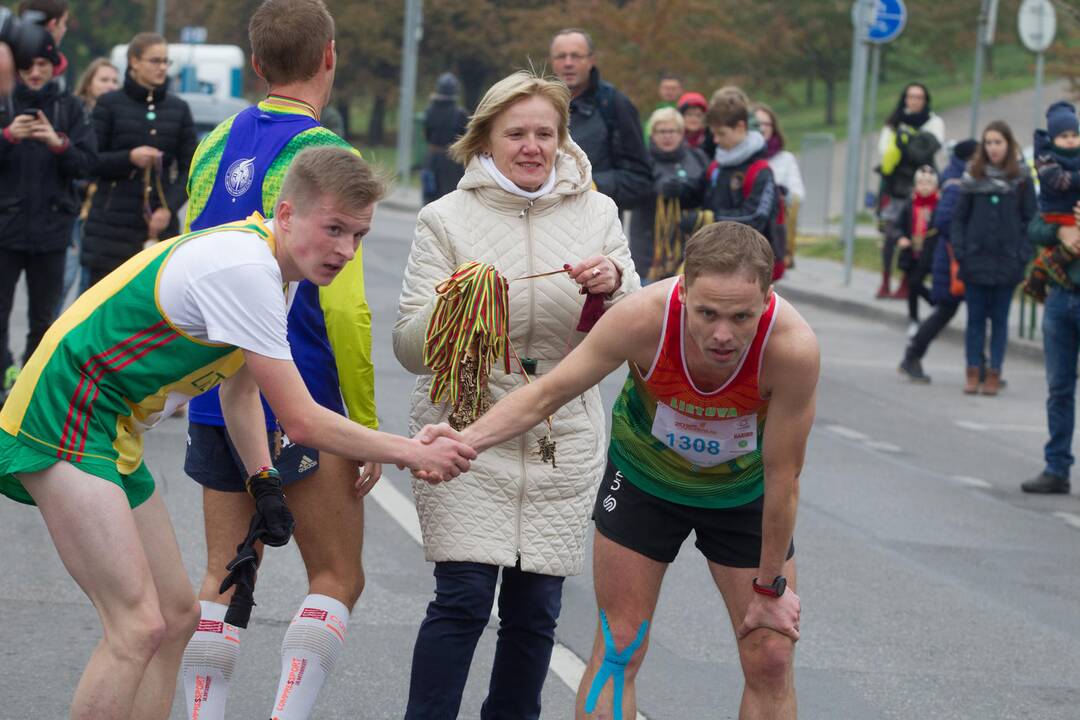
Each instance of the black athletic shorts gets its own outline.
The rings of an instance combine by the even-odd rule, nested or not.
[[[701,508],[677,503],[657,497],[636,487],[609,460],[604,478],[597,496],[592,518],[599,532],[614,542],[659,562],[670,563],[675,559],[681,546],[691,531],[696,533],[695,545],[707,559],[721,565],[740,568],[757,568],[760,562],[763,498],[732,508],[719,509]],[[794,545],[792,541],[787,557],[794,556]]]
[[[186,474],[204,487],[224,492],[244,492],[247,473],[229,437],[225,427],[190,422],[188,426],[187,444],[184,469]],[[275,433],[267,432],[267,438],[273,464],[280,474],[283,484],[289,484],[305,477],[319,468],[319,450],[288,442],[286,436],[279,454],[275,457]]]

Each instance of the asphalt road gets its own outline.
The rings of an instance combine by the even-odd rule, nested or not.
[[[1041,364],[1019,358],[1005,360],[1009,388],[998,398],[962,396],[962,349],[950,341],[933,346],[925,364],[935,383],[926,387],[905,384],[894,371],[904,340],[895,329],[803,305],[800,309],[818,333],[824,353],[817,418],[804,474],[796,542],[803,616],[795,670],[801,717],[815,719],[1079,718],[1080,706],[1080,497],[1022,496],[1017,484],[1041,469],[1044,382]],[[0,501],[0,609],[0,719],[63,718],[78,675],[99,634],[95,613],[57,559],[36,510]],[[352,616],[345,652],[317,707],[317,718],[402,718],[415,633],[433,589],[431,570],[413,536],[407,505],[401,523],[386,508],[412,496],[405,475],[391,468],[366,506],[365,592]],[[736,718],[741,681],[731,626],[702,560],[690,541],[668,572],[638,690],[641,712],[650,719]],[[286,625],[306,591],[299,555],[294,545],[270,551],[262,567],[252,628],[244,632],[228,717],[266,719],[277,682],[279,645]],[[411,214],[381,209],[365,246],[367,285],[374,318],[378,402],[383,429],[404,432],[412,380],[394,361],[389,335],[414,222]],[[171,511],[188,570],[197,583],[204,555],[199,489],[181,472],[186,423],[170,419],[147,437],[147,458]],[[591,580],[585,575],[566,582],[558,639],[572,654],[588,654],[596,619]],[[473,664],[460,717],[478,718],[493,654],[494,624],[485,632]],[[543,720],[571,717],[573,692],[554,671],[545,687]],[[13,345],[21,346],[26,307],[19,301],[13,319]],[[609,404],[622,378],[622,370],[604,382]],[[176,700],[173,718],[183,718],[183,699]],[[115,548],[117,562],[124,562],[125,548]]]

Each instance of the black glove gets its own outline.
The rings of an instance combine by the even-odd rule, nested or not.
[[[260,522],[259,516],[255,515],[252,519],[247,537],[237,548],[238,555],[225,567],[229,571],[219,588],[219,594],[223,594],[235,584],[236,587],[225,616],[225,622],[241,628],[246,628],[254,605],[253,592],[256,580],[259,559],[254,549],[255,540]]]
[[[257,533],[257,538],[269,546],[277,547],[286,545],[291,537],[295,522],[292,514],[286,504],[280,477],[275,469],[268,468],[248,478],[245,483],[249,493],[255,498],[256,514],[253,520],[253,528]],[[261,527],[254,529],[254,522],[256,518],[260,520]]]
[[[666,198],[673,199],[677,199],[681,197],[685,190],[686,184],[682,178],[676,175],[674,175],[660,182],[660,194]]]

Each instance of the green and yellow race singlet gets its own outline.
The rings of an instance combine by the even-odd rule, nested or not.
[[[676,281],[669,295],[660,345],[652,368],[645,373],[631,363],[631,372],[613,408],[609,457],[623,475],[639,489],[672,502],[704,508],[730,508],[752,502],[763,494],[764,470],[761,453],[768,402],[760,394],[759,375],[765,348],[776,318],[779,300],[772,291],[755,336],[730,379],[715,391],[703,392],[692,383],[683,353],[685,316]]]
[[[32,499],[14,473],[39,471],[58,461],[66,461],[87,472],[123,486],[133,507],[150,497],[154,483],[142,463],[143,447],[141,434],[183,402],[206,391],[241,369],[243,354],[233,346],[196,339],[173,325],[160,306],[158,290],[162,270],[171,254],[187,240],[217,232],[245,232],[257,235],[273,248],[274,238],[257,213],[245,221],[182,235],[142,251],[85,293],[53,324],[22,371],[0,415],[0,492],[15,500],[32,504]]]

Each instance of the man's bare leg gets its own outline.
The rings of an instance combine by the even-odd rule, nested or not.
[[[20,479],[39,507],[62,562],[98,611],[105,635],[92,654],[76,690],[71,709],[72,720],[127,720],[131,717],[137,690],[147,667],[167,632],[151,570],[134,517],[123,490],[115,484],[80,471],[64,461],[44,470],[20,475]]]
[[[617,651],[622,652],[636,640],[643,621],[652,619],[667,564],[656,561],[618,544],[599,532],[594,532],[593,560],[594,583],[598,608],[604,611]],[[613,713],[614,682],[607,680],[593,713],[585,713],[585,705],[595,677],[603,664],[606,652],[606,645],[602,630],[598,624],[593,651],[577,693],[576,719],[611,720]],[[624,671],[625,682],[622,700],[622,718],[632,720],[636,714],[635,678],[644,658],[648,645],[648,635],[634,653]]]
[[[795,643],[788,637],[765,627],[751,632],[737,643],[745,682],[739,716],[740,720],[795,720],[796,710],[793,665]],[[709,569],[728,609],[733,627],[737,631],[745,616],[748,605],[755,594],[751,583],[757,572],[757,568],[737,568],[720,565],[709,561]],[[796,586],[796,569],[793,557],[784,564],[783,574],[787,579],[789,590],[794,591]]]
[[[190,580],[185,569],[167,510],[157,491],[149,499],[133,511],[135,522],[147,556],[158,596],[160,612],[165,622],[164,638],[148,666],[137,692],[132,718],[168,718],[171,711],[179,666],[183,652],[199,621],[200,609]]]
[[[364,528],[363,499],[356,497],[354,486],[359,470],[356,462],[320,452],[320,467],[314,474],[286,487],[287,501],[296,521],[294,535],[308,574],[309,592],[335,598],[351,610],[363,591],[362,547]]]

